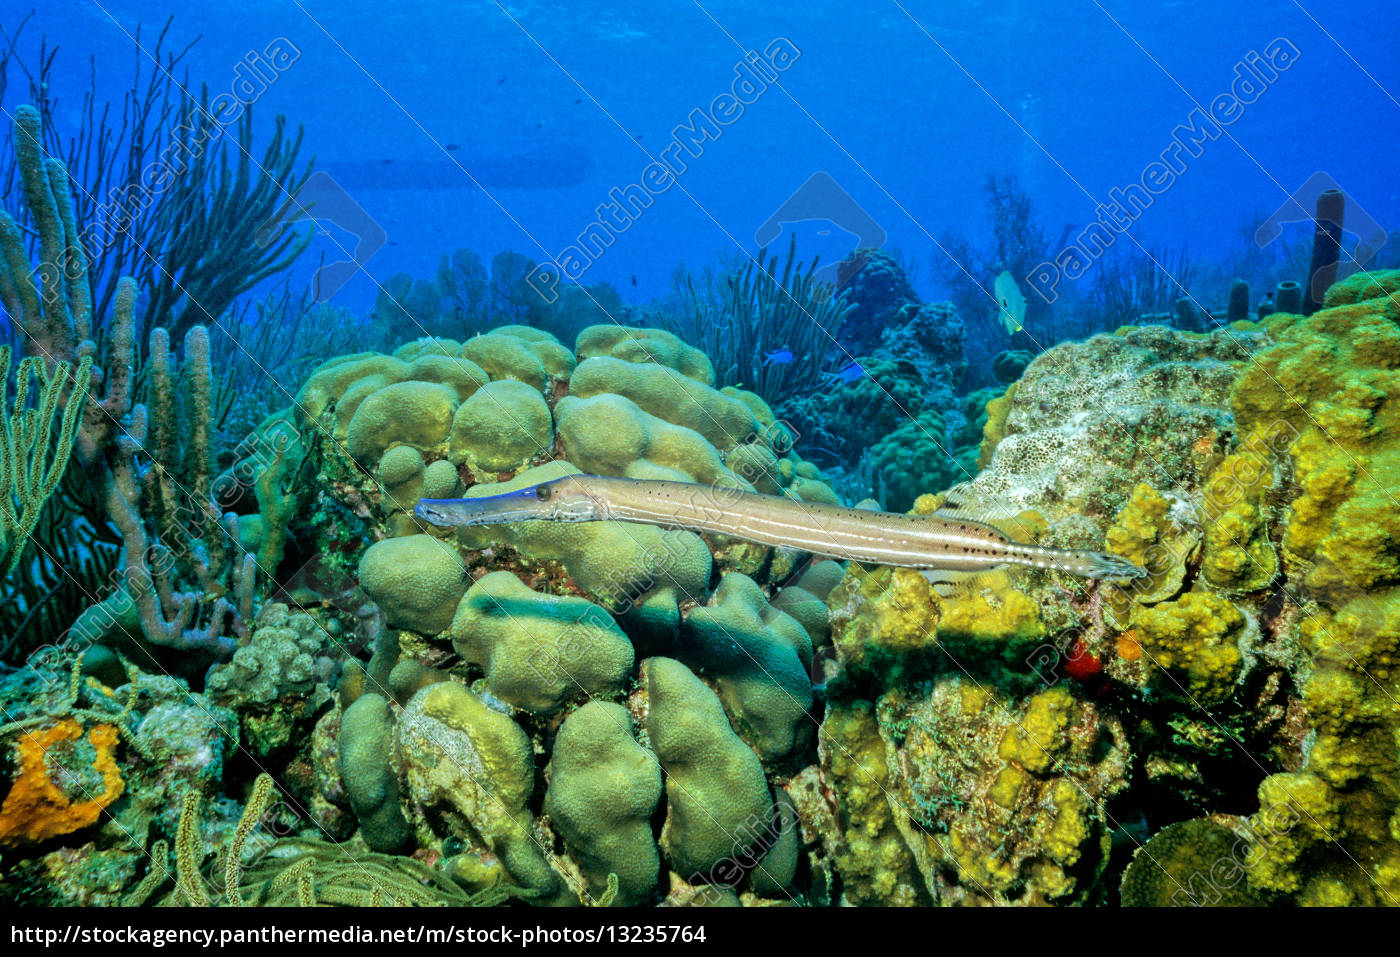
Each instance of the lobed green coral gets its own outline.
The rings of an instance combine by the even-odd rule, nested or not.
[[[536,593],[509,571],[488,573],[473,583],[460,602],[448,630],[455,650],[464,660],[481,667],[491,694],[515,707],[538,713],[552,713],[581,696],[608,698],[620,691],[633,665],[633,647],[625,634],[606,611],[582,598]]]
[[[578,861],[593,893],[602,893],[610,874],[616,876],[617,892],[614,902],[621,907],[646,902],[659,881],[660,857],[649,823],[662,794],[662,778],[656,758],[633,738],[629,713],[620,705],[593,700],[569,714],[555,739],[544,809]]]
[[[344,786],[347,799],[360,823],[360,832],[369,848],[378,852],[391,853],[401,848],[409,838],[410,831],[401,806],[397,777],[390,763],[394,737],[393,717],[385,698],[373,691],[359,696],[345,711],[342,717],[339,739],[339,777]]]
[[[646,732],[666,777],[668,815],[660,844],[673,869],[685,878],[704,877],[702,882],[725,883],[732,882],[732,862],[749,852],[773,818],[773,803],[759,758],[731,729],[719,698],[680,661],[655,656],[642,662],[640,681],[647,697]]]
[[[813,653],[809,634],[795,618],[772,606],[759,586],[749,577],[736,572],[724,575],[707,605],[693,609],[683,623],[679,657],[712,678],[734,728],[765,761],[784,757],[805,742],[811,726],[806,715],[812,702],[810,675]]]

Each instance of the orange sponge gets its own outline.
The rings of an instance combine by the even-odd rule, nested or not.
[[[91,769],[101,777],[100,794],[95,786],[87,787],[85,792],[70,785],[66,788],[52,779],[50,765],[58,766],[67,758],[74,757],[83,737],[83,728],[74,718],[65,718],[46,728],[21,734],[17,741],[19,772],[0,809],[0,846],[11,846],[24,842],[36,842],[82,829],[96,822],[102,811],[122,794],[124,787],[115,759],[118,731],[112,724],[97,724],[88,731],[87,740],[92,750]],[[68,790],[78,790],[81,800],[74,800]]]

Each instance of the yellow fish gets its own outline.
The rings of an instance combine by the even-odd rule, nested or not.
[[[1023,329],[1023,322],[1026,310],[1026,300],[1014,278],[1008,271],[1003,271],[996,279],[994,293],[1000,309],[1000,320],[1008,333],[1013,335]]]

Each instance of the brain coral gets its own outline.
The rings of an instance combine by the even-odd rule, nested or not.
[[[533,459],[547,454],[553,442],[553,427],[550,409],[539,391],[524,383],[509,378],[484,385],[457,408],[452,420],[449,457],[454,464],[468,463],[474,470],[490,473],[515,470]]]
[[[631,478],[695,482],[743,488],[746,484],[725,466],[715,447],[701,433],[652,414],[627,397],[606,392],[585,399],[572,394],[558,401],[555,410],[558,431],[570,460],[587,473],[621,476]]]
[[[359,567],[359,578],[366,592],[378,603],[390,625],[434,635],[448,627],[460,599],[467,589],[468,581],[465,566],[460,555],[449,545],[429,535],[417,534],[378,542],[365,551]]]

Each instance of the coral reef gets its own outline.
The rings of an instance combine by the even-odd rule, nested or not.
[[[1390,293],[1398,274],[1360,274],[1329,291],[1326,306],[1306,319],[1278,313],[1261,322],[1276,341],[1238,381],[1231,401],[1242,429],[1278,431],[1283,436],[1275,446],[1297,492],[1283,517],[1278,558],[1302,606],[1291,624],[1309,666],[1300,676],[1301,696],[1313,732],[1302,765],[1268,776],[1259,787],[1259,808],[1249,823],[1263,837],[1246,865],[1250,886],[1305,903],[1400,903],[1400,837],[1395,833],[1397,782],[1395,663],[1400,641],[1400,537],[1393,494],[1400,465],[1400,379],[1400,311]]]
[[[42,154],[37,111],[15,110],[17,169],[31,224],[0,216],[0,291],[24,349],[0,464],[0,562],[25,572],[60,510],[106,545],[88,556],[112,581],[46,652],[0,667],[0,896],[23,903],[229,906],[528,903],[543,906],[1394,904],[1400,901],[1400,518],[1393,492],[1400,484],[1400,273],[1359,273],[1334,286],[1311,316],[1276,311],[1250,323],[1246,288],[1236,285],[1227,325],[1187,301],[1181,315],[1208,332],[1139,325],[1033,353],[1005,336],[971,335],[953,305],[921,303],[896,257],[865,248],[843,263],[835,291],[791,249],[697,284],[686,276],[669,328],[621,325],[602,307],[540,301],[525,256],[445,256],[435,282],[390,281],[372,320],[384,335],[405,318],[423,335],[393,347],[330,357],[296,381],[290,404],[234,420],[247,437],[225,443],[231,405],[210,335],[166,289],[155,300],[178,334],[140,326],[138,284],[120,279],[100,317],[84,262],[50,275],[76,227],[68,170]],[[689,482],[720,515],[732,490],[929,514],[951,503],[1025,543],[1111,551],[1147,569],[1138,581],[1093,581],[1033,567],[940,574],[825,560],[728,536],[609,521],[436,528],[413,514],[418,499],[494,496],[576,473]],[[1014,180],[989,184],[999,246],[962,291],[971,310],[984,278],[1045,246]],[[293,251],[284,229],[253,273]],[[279,133],[276,176],[296,183]],[[193,209],[183,221],[203,230],[214,211]]]

